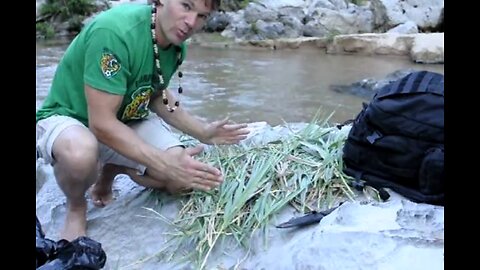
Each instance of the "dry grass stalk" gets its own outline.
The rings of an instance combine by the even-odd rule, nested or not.
[[[258,230],[262,230],[266,236],[270,219],[284,207],[290,205],[302,212],[325,209],[330,207],[341,198],[353,198],[353,193],[348,184],[348,177],[342,171],[341,151],[348,132],[327,125],[327,121],[318,124],[314,121],[302,130],[278,142],[261,146],[240,145],[215,147],[202,156],[201,160],[222,168],[225,180],[219,189],[209,192],[191,192],[182,198],[183,203],[176,220],[170,221],[176,228],[176,232],[172,234],[173,240],[168,242],[180,250],[188,251],[184,259],[194,261],[199,269],[203,269],[213,249],[227,238],[234,239],[240,245],[248,249],[250,237]]]

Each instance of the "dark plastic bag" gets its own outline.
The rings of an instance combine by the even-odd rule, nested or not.
[[[36,221],[36,270],[71,270],[78,269],[93,270],[102,269],[106,262],[106,255],[99,242],[85,236],[79,237],[70,242],[63,239],[56,242],[45,238],[45,235],[42,230],[41,225],[37,216]]]

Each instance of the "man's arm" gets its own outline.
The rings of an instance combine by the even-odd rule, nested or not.
[[[163,102],[161,95],[160,93],[153,98],[150,108],[153,111],[166,122],[181,131],[199,140],[200,142],[208,144],[234,144],[246,138],[246,137],[249,132],[246,124],[229,124],[228,118],[210,123],[206,123],[190,114],[180,106],[173,112],[169,112]],[[165,90],[170,104],[174,104],[176,100],[169,90]]]
[[[134,160],[148,167],[155,167],[158,169],[165,169],[164,153],[153,148],[141,139],[130,127],[119,121],[116,117],[117,112],[122,102],[123,97],[95,89],[85,84],[85,90],[88,107],[89,128],[100,142],[107,145],[119,153],[130,159]]]
[[[196,138],[203,142],[206,139],[204,138],[206,130],[205,130],[207,123],[204,122],[190,114],[180,105],[174,112],[169,112],[163,102],[161,94],[159,94],[154,96],[150,109],[154,112],[166,122],[179,130]],[[163,90],[167,92],[167,97],[172,107],[176,100],[169,90]]]
[[[217,186],[223,181],[223,177],[220,171],[212,166],[201,162],[192,157],[200,152],[201,148],[187,148],[183,151],[178,151],[175,153],[169,153],[153,147],[145,142],[129,127],[121,122],[116,118],[116,114],[122,102],[122,96],[111,94],[98,90],[86,85],[85,90],[88,105],[89,125],[90,129],[99,141],[107,145],[117,152],[146,166],[149,170],[149,174],[155,179],[167,178],[164,180],[177,181],[184,183],[185,187],[207,190]]]

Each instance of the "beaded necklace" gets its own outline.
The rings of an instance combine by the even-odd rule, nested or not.
[[[152,8],[151,27],[153,50],[155,67],[157,72],[158,78],[160,85],[164,85],[164,80],[162,72],[160,65],[160,59],[158,46],[156,40],[156,32],[155,34],[156,24],[155,26],[156,19],[157,1],[152,1]],[[170,107],[166,92],[166,89],[162,89],[162,99],[163,103],[167,108],[168,112],[173,112],[179,107],[180,103],[179,101],[175,101],[174,107]],[[179,67],[181,64],[181,49],[179,46],[175,46],[176,51],[177,55],[177,66]],[[179,83],[178,92],[180,95],[183,91],[181,84],[181,78],[183,77],[183,73],[180,71],[178,71]]]

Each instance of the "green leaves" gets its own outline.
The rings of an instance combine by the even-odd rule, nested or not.
[[[348,132],[329,126],[325,120],[319,124],[311,123],[301,130],[290,135],[274,144],[267,144],[262,146],[246,145],[215,146],[198,158],[219,168],[224,172],[225,181],[219,189],[207,193],[195,191],[182,198],[183,206],[177,218],[171,222],[183,233],[176,234],[169,243],[184,249],[200,270],[204,268],[213,249],[221,246],[225,240],[232,240],[238,245],[248,249],[250,240],[256,231],[262,230],[265,244],[271,219],[288,204],[301,212],[330,208],[332,204],[342,198],[353,198],[353,193],[348,185],[349,177],[343,173],[342,150]],[[188,138],[183,142],[197,144],[195,140]],[[192,244],[196,247],[191,249]]]

